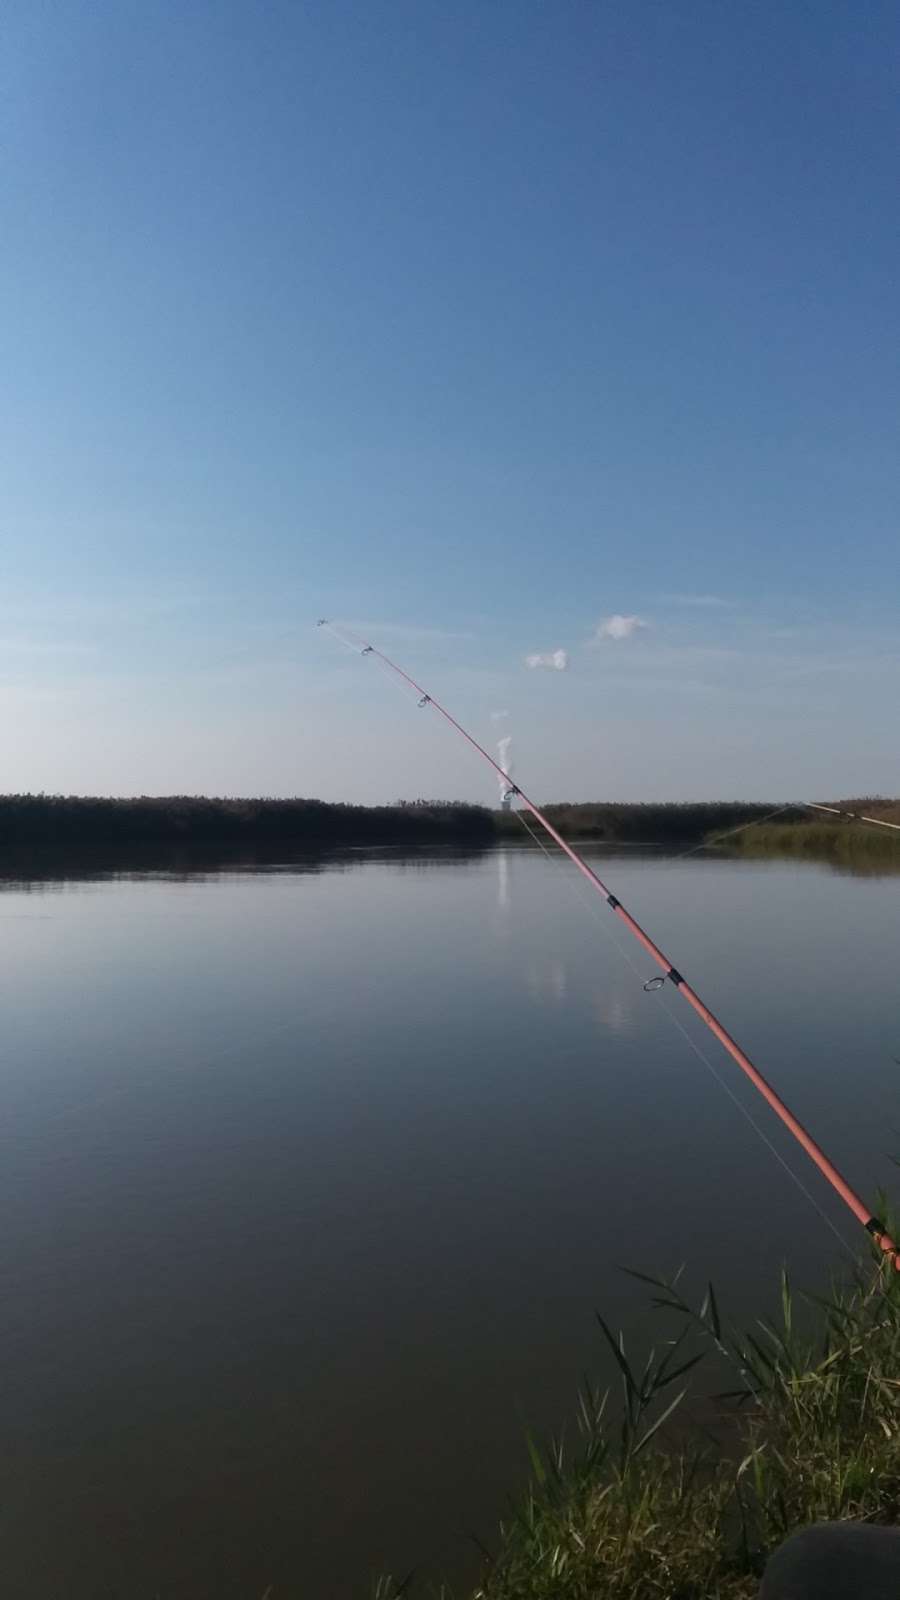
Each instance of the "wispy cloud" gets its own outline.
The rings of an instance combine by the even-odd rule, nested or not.
[[[733,609],[736,604],[734,600],[707,593],[668,593],[659,597],[661,604],[690,608],[707,609]]]
[[[636,615],[624,615],[616,613],[602,620],[597,628],[595,636],[596,641],[608,639],[616,641],[620,641],[630,637],[640,630],[644,630],[650,627],[650,623]]]
[[[464,631],[451,630],[423,625],[412,625],[379,621],[354,621],[346,624],[357,633],[365,635],[372,634],[398,642],[411,644],[433,642],[456,642],[473,639],[472,633]]]
[[[58,638],[46,639],[24,636],[0,636],[0,656],[31,658],[56,657],[62,655],[96,655],[97,647],[92,643],[72,641]]]
[[[490,712],[490,719],[494,722],[499,722],[509,717],[509,711],[505,709],[498,709]]]
[[[154,590],[142,587],[118,590],[102,595],[59,591],[53,595],[7,592],[0,599],[0,620],[19,626],[50,628],[62,625],[69,628],[124,625],[130,627],[178,618],[191,609],[206,617],[214,610],[210,592],[177,588]]]
[[[543,669],[562,671],[567,669],[569,661],[568,652],[563,649],[557,649],[551,652],[543,653],[531,653],[525,657],[525,665],[531,669]]]

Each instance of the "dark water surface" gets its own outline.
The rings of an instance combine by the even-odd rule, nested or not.
[[[257,1600],[269,1583],[279,1596],[364,1596],[377,1567],[472,1573],[469,1530],[488,1541],[523,1470],[523,1427],[551,1428],[569,1413],[581,1371],[600,1362],[593,1310],[642,1334],[644,1296],[616,1265],[667,1271],[686,1258],[691,1285],[710,1275],[738,1318],[768,1303],[782,1257],[802,1284],[820,1284],[840,1247],[669,1020],[663,996],[641,990],[652,968],[601,904],[594,922],[566,870],[529,851],[505,850],[470,859],[367,853],[261,871],[3,883],[0,887],[4,1028],[0,1227],[2,1231],[0,1564],[4,1597],[43,1600]],[[899,877],[854,877],[809,864],[644,857],[633,852],[604,859],[604,873],[865,1193],[889,1178],[900,1118]],[[855,1228],[676,996],[668,1001],[850,1241]],[[637,966],[632,970],[606,935],[611,928]]]

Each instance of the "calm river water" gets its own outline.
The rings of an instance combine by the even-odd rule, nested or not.
[[[602,1364],[593,1310],[645,1337],[648,1315],[641,1289],[618,1265],[666,1272],[685,1259],[689,1286],[711,1276],[737,1318],[769,1302],[783,1257],[801,1284],[816,1286],[839,1256],[839,1245],[671,1022],[667,1002],[790,1161],[846,1240],[855,1229],[683,1003],[641,989],[652,968],[599,901],[595,921],[567,869],[523,848],[469,858],[366,853],[259,870],[2,883],[3,1103],[0,1170],[2,1413],[0,1568],[8,1600],[233,1600],[366,1596],[378,1568],[471,1574],[470,1532],[491,1544],[498,1516],[524,1473],[524,1429],[547,1430],[569,1415],[581,1371]],[[603,859],[605,875],[866,1194],[892,1177],[889,1155],[900,1146],[899,876],[848,876],[817,865],[628,854]]]

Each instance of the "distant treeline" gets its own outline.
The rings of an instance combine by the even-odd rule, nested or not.
[[[0,795],[0,853],[17,855],[42,851],[118,853],[158,846],[203,850],[220,849],[284,850],[339,846],[457,844],[468,847],[490,845],[496,838],[491,810],[462,803],[424,800],[373,807],[329,803],[313,799],[227,799],[178,796],[123,799],[36,795]]]
[[[188,849],[249,848],[257,850],[364,845],[399,845],[456,844],[477,848],[505,838],[525,840],[525,833],[515,815],[459,802],[423,800],[372,807],[304,799],[170,797],[104,798],[23,794],[0,796],[0,852],[18,854],[24,851],[121,851],[136,847],[169,846]],[[614,842],[669,843],[693,842],[766,814],[772,805],[728,803],[636,804],[598,803],[548,805],[546,814],[566,835]]]
[[[274,854],[357,846],[411,846],[444,845],[476,850],[500,841],[528,842],[517,815],[459,802],[423,800],[371,807],[303,799],[233,799],[180,796],[122,799],[39,795],[0,795],[0,858],[40,854],[126,856],[135,852],[172,849],[188,853],[253,853],[269,858]],[[748,823],[761,822],[774,810],[774,803],[748,802],[624,803],[548,803],[545,814],[565,837],[611,843],[682,846],[715,841]],[[813,850],[822,839],[840,838],[842,848],[861,825],[824,822],[811,813],[794,810],[776,821],[738,835],[734,844],[745,849],[778,847]],[[871,800],[843,802],[852,809],[900,819],[899,802]],[[897,846],[897,836],[870,829],[872,833]]]

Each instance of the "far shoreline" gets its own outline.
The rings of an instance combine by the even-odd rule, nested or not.
[[[42,873],[55,866],[203,871],[232,866],[269,866],[296,859],[380,849],[449,849],[472,855],[509,842],[534,848],[514,811],[439,800],[402,801],[390,806],[363,806],[308,799],[234,798],[183,796],[129,798],[14,794],[0,797],[0,874],[28,867]],[[826,820],[799,807],[782,807],[784,814],[772,819],[778,803],[750,801],[644,802],[551,802],[543,808],[555,828],[572,842],[661,850],[707,849],[742,857],[779,856],[838,861],[900,862],[900,834],[840,818]],[[900,800],[868,797],[836,803],[900,822]]]

